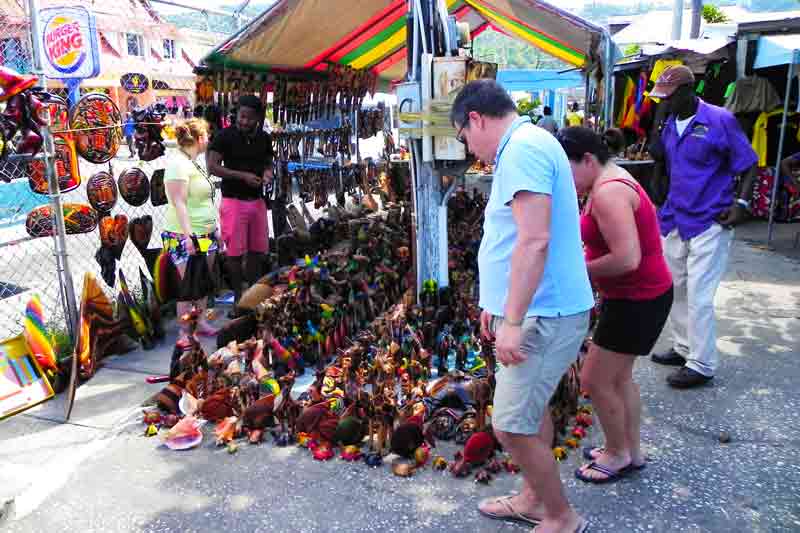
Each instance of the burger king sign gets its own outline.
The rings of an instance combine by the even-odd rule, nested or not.
[[[81,7],[59,7],[40,10],[41,29],[40,36],[44,58],[43,65],[46,77],[55,79],[78,78],[90,78],[99,74],[99,56],[97,42],[97,35],[94,17],[89,11]]]

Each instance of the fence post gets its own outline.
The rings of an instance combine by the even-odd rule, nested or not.
[[[55,146],[50,126],[50,117],[48,112],[46,119],[47,123],[42,129],[44,166],[49,186],[49,195],[54,225],[54,243],[58,274],[67,323],[71,337],[75,340],[78,334],[77,328],[78,316],[77,304],[72,276],[70,271],[65,237],[66,233],[62,207],[61,196],[55,165]],[[28,6],[30,21],[30,32],[33,60],[33,73],[39,77],[42,86],[46,91],[47,83],[42,66],[42,55],[41,44],[38,37],[39,33],[39,14],[36,0],[28,0]]]

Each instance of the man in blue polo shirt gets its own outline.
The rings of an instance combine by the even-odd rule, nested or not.
[[[726,269],[729,251],[733,236],[732,228],[746,218],[753,187],[757,157],[735,117],[727,110],[706,103],[696,96],[694,89],[694,75],[688,67],[680,65],[664,70],[650,95],[665,100],[670,113],[660,138],[670,179],[670,186],[667,199],[659,214],[665,254],[674,282],[674,300],[669,320],[673,341],[673,348],[665,354],[654,354],[651,359],[656,363],[682,367],[666,379],[673,388],[690,388],[705,384],[713,378],[719,361],[716,340],[714,301],[717,288]]]
[[[496,436],[523,471],[525,483],[522,494],[484,500],[478,509],[491,518],[522,520],[539,525],[541,531],[585,531],[588,523],[573,511],[566,499],[552,452],[553,429],[548,403],[562,376],[576,359],[588,328],[589,312],[594,303],[581,244],[577,198],[568,158],[555,137],[532,124],[528,116],[519,117],[513,102],[504,89],[493,80],[478,80],[465,85],[453,104],[451,120],[458,131],[457,136],[478,159],[495,162],[494,180],[485,213],[484,233],[479,253],[480,302],[482,335],[496,338],[497,361],[502,365],[496,376],[492,423]]]

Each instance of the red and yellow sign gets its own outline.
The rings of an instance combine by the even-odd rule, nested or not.
[[[97,43],[97,35],[94,18],[89,11],[81,7],[46,8],[40,11],[42,26],[40,38],[45,57],[44,66],[47,78],[86,78],[96,76],[99,72],[99,53]]]

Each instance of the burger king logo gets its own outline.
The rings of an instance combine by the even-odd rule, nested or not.
[[[44,41],[47,59],[54,69],[63,74],[71,74],[78,70],[86,59],[86,40],[82,31],[80,20],[67,15],[57,15],[50,19],[44,28]]]

